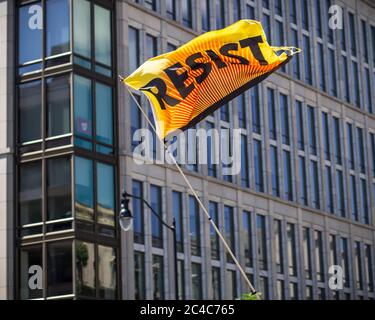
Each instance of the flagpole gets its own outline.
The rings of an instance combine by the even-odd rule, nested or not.
[[[245,281],[249,288],[252,294],[256,295],[255,294],[259,297],[258,293],[253,286],[247,276],[244,270],[235,256],[233,252],[224,237],[215,223],[212,219],[209,213],[197,194],[187,177],[181,168],[178,164],[175,158],[172,153],[168,149],[168,148],[163,139],[160,138],[154,125],[133,94],[130,89],[124,81],[124,78],[121,76],[119,76],[120,80],[124,83],[129,93],[140,110],[155,133],[164,148],[166,153],[169,155],[177,169],[182,176],[200,206],[211,224],[213,228],[219,237],[227,251],[231,257],[238,268]]]

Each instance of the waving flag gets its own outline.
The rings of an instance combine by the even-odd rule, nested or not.
[[[293,47],[273,47],[269,45],[262,27],[259,22],[252,20],[241,20],[219,31],[208,32],[196,38],[174,51],[149,59],[132,74],[122,81],[132,89],[142,91],[148,98],[152,106],[153,114],[159,137],[164,138],[177,130],[185,130],[199,122],[208,115],[248,89],[266,78],[277,69],[290,60],[293,55],[301,50]]]

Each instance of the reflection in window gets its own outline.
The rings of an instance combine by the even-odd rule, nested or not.
[[[111,67],[112,63],[112,52],[111,29],[111,14],[109,10],[105,9],[98,5],[94,5],[95,34],[95,60],[100,63],[106,66]]]
[[[253,140],[254,154],[254,172],[255,186],[255,190],[259,192],[263,192],[264,190],[263,177],[263,165],[262,148],[261,141],[260,141],[256,139]]]
[[[182,22],[185,27],[192,28],[192,5],[191,0],[182,0]]]
[[[97,219],[98,223],[99,223],[111,226],[115,225],[114,217],[115,203],[115,194],[114,188],[115,184],[114,175],[114,170],[113,166],[97,162],[96,171],[97,180],[96,184],[97,188]]]
[[[339,262],[343,269],[344,277],[344,286],[346,287],[350,287],[350,279],[349,260],[348,242],[347,238],[341,238],[340,241],[340,260]]]
[[[216,29],[220,29],[224,28],[225,24],[225,11],[224,5],[225,7],[225,1],[221,0],[216,0]]]
[[[61,295],[72,294],[73,292],[72,275],[73,277],[72,262],[72,244],[69,240],[64,242],[53,242],[48,244],[47,249],[47,263],[48,267],[47,272],[47,296],[57,296]]]
[[[270,139],[276,140],[276,116],[275,107],[274,94],[274,90],[272,89],[267,89],[268,103],[268,111],[269,129],[269,133]]]
[[[304,267],[305,275],[306,279],[312,279],[312,268],[311,249],[311,240],[310,229],[304,226],[303,231],[303,253]]]
[[[134,254],[134,264],[135,280],[134,278],[135,284],[135,291],[134,296],[135,300],[143,300],[146,298],[145,285],[145,262],[144,253],[135,251]]]
[[[315,124],[315,111],[313,107],[309,106],[308,106],[307,110],[308,110],[307,116],[308,124],[308,136],[309,140],[310,152],[311,154],[316,155],[317,153],[317,142]]]
[[[279,186],[279,180],[278,171],[279,169],[278,162],[277,147],[271,145],[270,148],[270,152],[271,172],[271,177],[272,191],[272,195],[276,197],[279,197],[280,193]]]
[[[333,117],[333,145],[335,160],[336,164],[340,165],[342,164],[341,153],[341,145],[340,126],[339,118]]]
[[[20,167],[20,193],[19,197],[20,201],[20,224],[23,225],[35,223],[42,221],[42,190],[41,167],[41,161],[25,164]]]
[[[282,274],[284,272],[283,253],[283,247],[282,226],[282,222],[283,221],[275,219],[277,220],[274,220],[274,248],[276,255],[276,270],[277,272]]]
[[[104,144],[113,145],[113,111],[112,92],[112,88],[106,85],[96,82],[95,86],[95,90],[96,120],[96,141]]]
[[[96,297],[95,288],[95,255],[94,244],[86,242],[81,241],[77,241],[75,246],[76,262],[76,292],[77,296],[88,297]]]
[[[372,249],[371,245],[367,244],[366,243],[364,248],[365,260],[365,273],[367,281],[367,288],[368,292],[373,292],[374,290],[373,275],[372,260],[373,262],[372,255]]]
[[[19,8],[19,21],[18,26],[19,30],[18,45],[18,52],[19,64],[23,64],[26,62],[37,60],[42,58],[42,32],[43,28],[42,15],[42,9],[41,2],[40,1],[25,5],[24,5]]]
[[[213,296],[213,300],[220,300],[222,299],[221,290],[221,275],[220,268],[216,267],[212,267],[212,282]]]
[[[299,160],[298,166],[299,174],[299,186],[300,200],[303,205],[307,205],[308,203],[307,190],[306,171],[306,164],[305,159],[303,156],[299,156],[298,160]]]
[[[197,263],[192,263],[192,276],[191,274],[192,280],[192,299],[195,300],[201,300],[202,298],[202,276],[201,265]]]
[[[153,255],[152,264],[152,268],[153,290],[153,299],[156,300],[163,300],[164,298],[164,269],[163,256]]]
[[[261,132],[261,121],[260,114],[259,95],[259,90],[258,86],[257,86],[250,89],[251,100],[252,120],[252,129],[254,133],[256,133],[260,134]]]
[[[166,10],[167,16],[169,19],[176,20],[176,0],[166,0]]]
[[[184,267],[185,269],[185,264],[184,260],[178,260],[178,266],[177,264],[178,272],[177,270],[178,276],[178,286],[179,290],[178,292],[179,300],[185,300],[185,274]]]
[[[181,192],[173,191],[173,210],[174,218],[176,222],[176,231],[177,245],[177,249],[180,253],[184,251],[183,244],[184,240],[183,227],[183,215],[182,200],[182,196]]]
[[[200,1],[201,5],[201,9],[202,27],[202,31],[205,32],[209,31],[211,29],[210,16],[210,0],[202,0]]]
[[[70,77],[65,75],[66,76],[53,77],[47,78],[46,82],[47,104],[47,136],[51,137],[65,134],[70,132]]]
[[[140,57],[139,38],[139,30],[135,29],[136,28],[129,27],[129,73],[131,73],[137,69],[140,63]]]
[[[311,161],[310,163],[310,167],[311,187],[311,193],[312,207],[319,210],[320,206],[319,187],[318,169],[316,161]]]
[[[326,112],[322,112],[322,135],[324,155],[325,160],[330,160],[330,139],[329,124],[328,115]]]
[[[312,67],[311,63],[312,63],[310,48],[310,39],[308,36],[304,35],[303,38],[303,46],[304,58],[304,62],[305,70],[304,68],[305,74],[305,82],[311,85],[312,85]]]
[[[98,245],[98,280],[99,294],[99,298],[104,299],[115,299],[116,297],[117,270],[116,263],[116,249],[106,246]]]
[[[133,222],[133,226],[134,242],[143,244],[144,242],[144,208],[142,199],[132,198],[132,204]],[[132,184],[132,194],[137,197],[142,198],[143,198],[143,189],[142,182],[133,179]]]
[[[54,56],[63,53],[70,51],[70,0],[47,0],[46,3],[46,56]]]
[[[283,167],[284,187],[284,198],[287,200],[292,201],[293,199],[292,181],[291,162],[290,152],[289,151],[283,150]]]
[[[163,227],[160,221],[156,216],[154,213],[150,212],[151,216],[152,239],[152,245],[156,247],[161,248],[163,247]],[[151,205],[152,209],[156,212],[156,214],[162,217],[162,200],[161,187],[155,185],[151,185]]]
[[[247,136],[245,135],[241,135],[241,183],[242,187],[246,187],[247,189],[250,185],[249,184],[249,174],[248,155],[248,151]]]
[[[341,217],[345,217],[345,206],[344,189],[343,174],[341,170],[336,170],[336,183],[337,203],[337,210],[339,214]]]
[[[296,231],[295,224],[289,223],[287,223],[287,242],[288,254],[289,274],[291,276],[297,276],[297,271],[296,242]]]
[[[190,228],[191,250],[191,254],[193,255],[200,256],[201,254],[200,243],[201,245],[200,230],[200,221],[199,208],[197,200],[192,196],[189,196],[189,210]]]
[[[235,244],[234,221],[234,217],[233,208],[228,206],[224,206],[224,222],[225,234],[226,240],[234,255],[236,251]],[[227,257],[227,261],[231,263],[233,263],[233,259],[231,257],[228,252]]]
[[[289,145],[290,141],[289,119],[288,101],[288,97],[285,94],[280,94],[280,108],[281,126],[282,140],[283,144]]]
[[[74,40],[74,52],[80,55],[89,59],[91,58],[91,17],[90,2],[87,0],[73,0],[73,18],[74,34],[73,32]]]
[[[24,83],[19,86],[19,110],[20,120],[19,124],[20,128],[19,137],[21,143],[36,140],[41,139],[41,81],[41,80]]]
[[[243,211],[242,227],[241,238],[244,248],[245,263],[247,267],[253,267],[253,260],[252,247],[253,249],[252,240],[251,219],[251,213],[247,211]]]
[[[327,207],[327,211],[331,213],[334,213],[333,187],[332,178],[331,168],[330,166],[326,166],[325,169],[325,175],[326,193],[327,199],[326,203]]]
[[[350,175],[349,181],[350,189],[349,197],[350,199],[350,204],[351,214],[353,221],[358,221],[358,212],[357,199],[357,195],[356,180],[354,175]]]
[[[20,266],[19,272],[20,280],[19,278],[20,284],[20,299],[33,299],[42,298],[43,294],[43,289],[35,288],[31,289],[29,282],[31,280],[29,271],[31,266],[38,266],[43,267],[42,252],[42,248],[41,244],[36,246],[28,246],[20,248]]]
[[[324,266],[323,253],[323,235],[321,231],[315,231],[315,256],[316,264],[317,280],[323,282],[325,278]]]
[[[266,225],[265,216],[259,215],[257,215],[256,228],[257,226],[258,252],[259,266],[261,270],[267,270],[267,252],[266,231]]]
[[[211,250],[211,258],[215,260],[219,260],[220,258],[220,245],[219,238],[216,232],[212,226],[211,224],[210,226],[210,230]],[[209,204],[209,212],[210,216],[217,227],[219,227],[218,212],[218,204],[215,202],[210,201]]]
[[[94,205],[93,192],[93,162],[87,159],[79,157],[75,157],[75,214],[78,219],[93,221],[93,209]]]
[[[233,270],[227,270],[226,273],[226,290],[228,297],[226,297],[230,300],[234,300],[237,299],[237,285],[236,272]]]
[[[68,218],[72,216],[71,203],[71,183],[70,162],[70,158],[63,157],[63,158],[48,159],[47,162],[47,220],[54,220]]]

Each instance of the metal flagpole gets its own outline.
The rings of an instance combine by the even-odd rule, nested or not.
[[[128,86],[126,84],[123,77],[119,76],[120,80],[124,83],[129,93],[140,110],[155,133],[159,140],[162,144],[166,152],[170,157],[178,170],[182,176],[205,214],[215,231],[218,235],[224,246],[238,268],[241,274],[245,280],[249,288],[250,288],[251,294],[257,294],[257,292],[251,283],[242,267],[222,234],[215,223],[212,219],[209,213],[195,191],[185,174],[180,167],[177,162],[172,153],[169,151],[167,146],[163,140],[159,136],[155,127],[144,110],[142,108]]]

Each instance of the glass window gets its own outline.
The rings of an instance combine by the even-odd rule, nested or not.
[[[129,73],[131,73],[137,69],[140,64],[140,55],[139,34],[139,30],[131,27],[129,27]]]
[[[163,227],[160,220],[158,219],[154,213],[150,212],[151,216],[152,241],[152,246],[162,248],[163,246]],[[155,185],[151,185],[151,206],[154,211],[162,218],[162,193],[161,187]]]
[[[275,0],[275,11],[277,15],[282,16],[283,16],[283,1],[281,0]]]
[[[330,138],[329,125],[328,114],[324,112],[322,112],[322,131],[323,138],[322,136],[323,143],[324,159],[326,160],[330,160],[330,141],[329,136]]]
[[[211,224],[210,227],[210,232],[211,252],[211,258],[217,260],[221,259],[220,258],[220,245],[219,238],[216,232],[212,226]],[[209,201],[209,212],[210,216],[218,228],[219,226],[218,205],[218,204],[214,202]]]
[[[178,266],[177,264],[178,272],[178,276],[179,300],[185,300],[185,269],[184,271],[185,265],[185,261],[183,260],[178,260]]]
[[[33,299],[42,298],[43,294],[43,289],[35,288],[30,288],[30,283],[37,284],[36,282],[31,280],[32,275],[29,273],[30,267],[35,266],[43,267],[42,252],[42,248],[41,244],[36,246],[25,246],[20,249],[20,267],[19,265],[20,297],[22,299]]]
[[[262,292],[263,296],[263,297],[265,300],[269,299],[269,293],[268,282],[268,278],[266,277],[261,276],[259,279],[259,284],[260,292]]]
[[[90,2],[86,0],[73,0],[73,21],[74,31],[73,35],[74,39],[74,53],[78,54],[82,56],[90,59],[91,57],[91,13]]]
[[[277,273],[284,273],[283,251],[283,240],[282,231],[282,222],[283,221],[275,219],[277,220],[274,220],[274,245],[276,257],[276,269]]]
[[[368,208],[367,189],[367,184],[365,179],[360,179],[360,186],[361,204],[361,214],[362,222],[366,224],[369,224],[369,212]]]
[[[70,132],[70,77],[66,75],[65,76],[53,77],[47,78],[46,83],[47,107],[47,137],[62,135]]]
[[[279,188],[279,180],[278,171],[279,169],[278,162],[277,147],[273,146],[270,146],[271,167],[272,190],[272,195],[276,197],[279,197],[280,193]]]
[[[363,129],[361,128],[357,128],[357,137],[358,141],[357,145],[358,149],[358,154],[360,171],[361,173],[365,173],[365,155],[364,144],[364,140]]]
[[[319,187],[318,168],[317,162],[315,161],[311,161],[310,164],[311,187],[312,198],[311,196],[312,203],[312,207],[319,210],[320,206]]]
[[[347,126],[347,133],[348,137],[347,138],[348,148],[348,152],[347,157],[348,155],[349,168],[353,170],[354,170],[354,161],[355,163],[354,157],[353,134],[353,128],[352,124],[348,123]]]
[[[361,104],[360,91],[360,87],[358,71],[358,64],[354,61],[352,61],[352,73],[353,87],[354,95],[352,100],[353,104],[359,108],[360,108]]]
[[[317,280],[323,282],[325,278],[324,266],[323,255],[323,235],[321,231],[315,231],[315,253],[317,276]]]
[[[309,30],[309,10],[308,8],[309,4],[307,0],[302,0],[301,2],[300,0],[301,8],[301,15],[302,25],[303,29],[308,30]]]
[[[20,7],[18,13],[18,27],[19,31],[18,44],[18,63],[21,65],[25,63],[40,59],[42,58],[42,37],[43,27],[42,8],[41,1],[27,4]],[[41,67],[39,64],[39,68]]]
[[[212,267],[212,277],[213,295],[213,300],[220,300],[222,299],[221,290],[221,275],[220,268],[216,267]]]
[[[267,89],[268,101],[268,110],[269,130],[269,134],[271,139],[276,140],[276,122],[275,107],[274,94],[274,90],[272,89]]]
[[[95,61],[110,67],[112,64],[112,48],[111,25],[111,15],[110,11],[98,5],[94,5],[94,11],[95,33],[94,31],[95,39]]]
[[[210,30],[211,29],[210,16],[210,0],[202,0],[201,3],[201,9],[202,27],[202,31],[206,32]]]
[[[96,107],[96,138],[97,142],[104,143],[109,145],[113,145],[113,112],[112,91],[112,87],[96,82],[95,85],[95,95],[96,99],[95,103]]]
[[[326,193],[327,198],[326,203],[327,207],[327,211],[331,213],[334,213],[333,187],[332,180],[331,168],[330,166],[326,166],[325,169],[325,173]]]
[[[368,292],[373,292],[374,290],[373,279],[373,275],[372,260],[373,262],[372,255],[372,249],[371,245],[367,244],[364,245],[365,255],[365,271],[367,282],[367,288]]]
[[[333,117],[333,145],[335,160],[336,164],[340,165],[342,164],[341,151],[341,145],[340,126],[339,118]]]
[[[297,131],[297,135],[298,149],[300,150],[304,150],[304,145],[305,141],[304,136],[304,124],[303,107],[302,102],[298,101],[296,101],[296,117]]]
[[[371,154],[372,170],[372,176],[375,177],[375,134],[371,133],[370,134]]]
[[[132,198],[132,202],[133,220],[133,224],[134,242],[143,244],[145,240],[144,239],[144,210],[143,203],[142,199]],[[142,182],[133,179],[132,184],[132,194],[137,197],[143,198],[143,189]]]
[[[344,56],[342,56],[342,73],[343,91],[343,97],[347,103],[351,101],[350,94],[349,77],[348,73],[348,69],[347,58]]]
[[[277,280],[276,287],[276,299],[279,300],[284,300],[285,298],[285,289],[284,280]]]
[[[192,280],[192,299],[195,300],[200,300],[203,298],[202,295],[202,276],[201,265],[197,263],[192,263],[192,276],[191,274]]]
[[[266,36],[267,41],[271,41],[271,25],[270,16],[267,14],[263,14],[262,23],[263,28]]]
[[[311,249],[311,240],[310,229],[304,226],[303,231],[303,255],[305,275],[306,279],[312,279],[312,268]]]
[[[166,10],[167,16],[169,19],[176,20],[176,0],[166,0]]]
[[[350,41],[350,46],[351,54],[354,56],[356,56],[357,51],[356,44],[356,34],[355,21],[354,14],[350,13],[348,13],[349,19],[349,23]]]
[[[325,1],[326,5],[326,9],[325,11],[326,13],[325,20],[327,24],[327,37],[329,42],[333,44],[334,40],[334,31],[331,27],[330,29],[330,19],[329,19],[331,16],[327,14],[329,13],[329,10],[332,4],[332,2],[331,0],[327,0]],[[324,15],[321,16],[324,17]],[[326,16],[328,15],[328,17]]]
[[[341,238],[340,241],[340,262],[343,269],[344,277],[344,286],[346,287],[350,287],[350,280],[349,261],[348,241],[346,238]]]
[[[365,97],[366,109],[369,113],[373,113],[372,102],[372,93],[371,86],[370,73],[368,68],[364,68],[364,91]]]
[[[80,157],[75,157],[75,212],[76,218],[91,221],[93,221],[94,196],[93,193],[93,161]]]
[[[315,119],[315,111],[313,107],[309,106],[308,107],[308,115],[307,113],[308,119],[308,127],[309,139],[310,153],[314,155],[318,154],[317,153],[317,140],[316,136]]]
[[[241,234],[242,242],[244,247],[245,263],[247,267],[253,267],[253,263],[252,244],[251,217],[251,213],[247,211],[243,211],[243,213],[242,218],[243,216],[242,225],[242,230]]]
[[[140,142],[141,141],[135,140],[134,141],[134,136],[137,130],[142,128],[142,114],[136,103],[134,99],[130,99],[130,106],[131,112],[130,110],[131,118],[131,128],[132,146],[133,152],[136,146],[137,147]],[[141,104],[141,99],[139,95],[134,95],[135,99],[137,100],[138,104]]]
[[[304,67],[305,77],[305,82],[311,85],[312,85],[312,68],[311,61],[312,63],[310,48],[310,39],[308,36],[304,35],[302,39],[303,39],[303,45],[304,59],[304,63],[305,69]]]
[[[216,29],[222,29],[226,25],[225,20],[225,13],[224,9],[225,3],[223,0],[216,0]]]
[[[19,137],[21,143],[36,140],[41,139],[41,99],[41,81],[41,80],[24,83],[19,86],[19,110],[20,120],[19,124],[20,128]]]
[[[345,204],[344,191],[344,187],[343,174],[341,170],[336,170],[336,188],[338,212],[340,216],[345,217]]]
[[[98,280],[99,294],[99,298],[112,300],[116,298],[117,294],[116,295],[117,272],[116,249],[114,248],[101,245],[98,245]]]
[[[355,241],[354,245],[355,265],[355,270],[356,286],[358,290],[363,290],[363,285],[362,266],[361,247],[361,243],[357,241]]]
[[[329,236],[329,240],[330,260],[331,258],[330,263],[334,265],[337,265],[337,250],[336,241],[336,237],[335,235],[331,235]]]
[[[290,300],[298,300],[298,290],[297,285],[298,287],[297,283],[291,282],[289,284],[289,296]]]
[[[80,241],[76,241],[75,247],[76,263],[76,288],[77,296],[86,297],[95,297],[96,295],[95,291],[96,287],[95,278],[95,255],[94,244],[86,242]]]
[[[68,218],[72,216],[71,191],[71,181],[70,162],[70,158],[63,158],[48,159],[47,162],[47,220],[54,220]]]
[[[350,176],[349,180],[350,184],[350,192],[349,196],[350,200],[351,207],[350,205],[352,218],[354,221],[358,221],[358,215],[357,200],[357,196],[356,185],[355,176],[351,175]]]
[[[192,5],[191,0],[182,0],[182,21],[184,26],[190,28],[192,28]]]
[[[91,80],[74,74],[74,106],[78,106],[74,108],[74,118],[75,128],[74,132],[79,136],[87,138],[92,138],[92,89]]]
[[[299,55],[296,55],[294,59],[292,59],[292,71],[293,77],[298,78],[296,79],[301,79],[301,72],[300,63],[300,59]],[[293,46],[298,47],[299,47],[298,32],[298,31],[292,28],[290,31],[291,33],[291,41]],[[290,1],[294,1],[296,0],[292,0]]]
[[[173,210],[174,218],[176,222],[176,231],[177,245],[177,249],[180,253],[184,251],[183,245],[184,241],[183,226],[183,215],[182,200],[182,196],[181,192],[173,191]]]
[[[164,298],[164,269],[163,256],[153,255],[152,267],[153,295],[153,299],[156,300],[163,300]]]
[[[299,156],[299,162],[298,166],[299,172],[299,186],[300,200],[303,205],[307,205],[308,203],[307,189],[306,168],[306,164],[305,159],[303,156]]]
[[[256,133],[260,134],[261,132],[261,120],[260,115],[259,96],[259,90],[258,86],[257,86],[250,89],[251,100],[252,120],[252,129],[254,133]]]
[[[50,0],[46,2],[46,56],[54,56],[63,53],[70,51],[70,0]]]
[[[247,136],[245,135],[241,135],[241,183],[242,187],[248,188],[249,186],[249,170],[248,155],[248,151]]]
[[[289,223],[287,223],[287,242],[288,254],[289,274],[291,276],[297,276],[297,262],[296,249],[297,251],[296,244],[296,235],[295,224]]]
[[[48,244],[47,249],[47,296],[57,296],[69,294],[73,294],[73,283],[72,278],[73,274],[72,261],[72,244],[69,240],[64,242],[53,242]]]
[[[246,115],[247,111],[246,112],[245,94],[241,95],[237,98],[238,114],[238,120],[240,128],[246,129],[247,125],[246,119]]]
[[[226,270],[226,291],[228,295],[228,300],[233,300],[237,299],[237,285],[236,272],[233,270]]]
[[[135,285],[135,291],[134,296],[135,300],[144,300],[146,299],[145,278],[145,260],[144,253],[135,251],[134,254],[134,265],[135,279],[134,277]]]
[[[156,11],[156,0],[145,0],[145,7],[151,10]]]
[[[267,270],[267,261],[268,261],[267,256],[267,252],[266,231],[266,223],[265,216],[259,215],[257,215],[257,219],[256,224],[257,229],[258,249],[257,247],[258,252],[259,266],[261,270]],[[264,291],[263,292],[265,295]]]
[[[224,222],[225,234],[226,240],[233,253],[235,254],[236,250],[235,241],[234,220],[234,215],[233,208],[228,206],[224,206]],[[233,260],[229,254],[227,254],[227,261],[233,264]]]
[[[246,9],[247,19],[255,20],[253,19],[255,19],[255,8],[253,6],[246,4]]]
[[[280,106],[281,126],[282,140],[283,144],[289,145],[290,141],[289,117],[288,102],[288,98],[285,94],[280,94]]]
[[[241,19],[241,0],[234,0],[233,3],[233,18],[234,22],[235,22]]]
[[[201,242],[200,237],[200,224],[199,207],[197,201],[193,196],[189,196],[189,208],[190,224],[190,228],[191,250],[191,254],[194,255],[199,256],[201,255],[200,242]]]
[[[319,69],[318,72],[319,73],[318,76],[319,86],[320,90],[325,91],[326,91],[326,88],[325,75],[326,74],[325,70],[324,55],[324,51],[323,44],[319,43],[317,43],[317,53],[318,57],[317,57]]]
[[[262,148],[261,141],[260,141],[256,139],[253,140],[254,152],[254,172],[255,186],[255,190],[259,192],[263,192],[264,190],[263,177],[263,171]]]
[[[363,48],[362,54],[363,52],[364,61],[368,63],[368,49],[367,32],[367,26],[366,21],[362,20],[361,19],[362,35],[362,40]]]
[[[315,10],[315,18],[316,30],[317,36],[321,38],[322,36],[322,16],[321,5],[321,1],[319,0],[315,0],[313,6],[314,4]]]
[[[230,105],[227,104],[223,105],[220,109],[220,116],[221,120],[226,122],[230,122],[230,115],[229,106]]]
[[[114,186],[115,188],[114,172],[114,168],[113,166],[98,162],[96,166],[96,170],[97,180],[96,184],[97,186],[97,211],[98,209],[97,217],[97,221],[102,224],[113,226],[115,225],[115,212],[114,214],[115,206],[115,193]]]
[[[371,26],[371,31],[372,47],[372,51],[373,65],[375,65],[375,26]]]
[[[215,152],[217,151],[215,149],[216,145],[215,145],[218,141],[217,135],[215,133],[214,128],[214,124],[210,122],[206,122],[207,136],[207,161],[208,175],[214,177],[218,176],[217,175],[217,167],[215,163],[217,161],[213,160],[216,158]]]
[[[42,193],[41,162],[41,161],[24,164],[20,167],[20,193],[19,197],[20,205],[20,222],[21,226],[29,224],[37,223],[42,221]]]
[[[329,73],[329,89],[330,95],[337,97],[337,87],[336,68],[336,62],[335,51],[330,49],[328,51],[328,64],[330,68]]]
[[[287,200],[293,201],[292,179],[291,164],[290,151],[283,150],[283,168],[284,188],[284,198]]]

